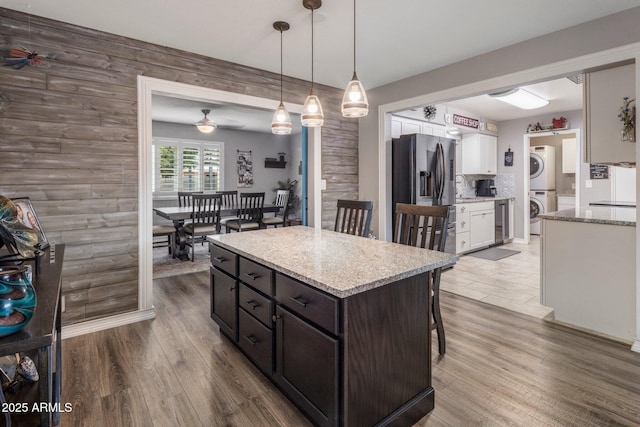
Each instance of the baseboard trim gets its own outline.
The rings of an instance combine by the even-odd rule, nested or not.
[[[62,339],[66,339],[116,327],[130,324],[146,320],[154,319],[156,315],[155,309],[153,307],[150,309],[136,311],[107,317],[88,321],[62,327]]]
[[[635,352],[640,353],[640,339],[635,339],[633,344],[631,348],[631,351]]]

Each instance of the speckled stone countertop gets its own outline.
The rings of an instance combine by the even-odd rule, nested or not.
[[[626,207],[588,206],[578,210],[572,209],[563,210],[546,214],[540,214],[539,217],[543,219],[576,222],[583,222],[587,223],[615,225],[636,227],[636,208]]]
[[[514,199],[514,197],[503,197],[497,196],[495,197],[481,197],[465,198],[461,198],[455,199],[455,204],[468,203],[483,202],[488,201],[503,200]]]
[[[237,233],[211,235],[207,237],[208,241],[234,252],[338,297],[343,298],[378,287],[440,267],[455,263],[460,257],[451,254],[428,250],[303,226],[295,226]]]

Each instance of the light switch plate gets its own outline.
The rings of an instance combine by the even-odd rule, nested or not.
[[[321,190],[326,190],[327,188],[327,184],[326,179],[322,179],[321,182]]]
[[[586,180],[585,183],[585,187],[588,188],[592,188],[593,182],[592,184],[592,180]]]

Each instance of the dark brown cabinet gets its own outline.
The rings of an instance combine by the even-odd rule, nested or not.
[[[212,244],[211,293],[212,317],[219,325],[222,332],[317,426],[339,426],[412,425],[434,407],[434,393],[431,386],[430,315],[430,294],[427,290],[427,272],[341,298],[254,261]]]

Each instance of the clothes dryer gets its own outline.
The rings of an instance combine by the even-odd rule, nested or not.
[[[555,147],[549,146],[530,146],[530,190],[552,190],[556,189],[555,169]]]
[[[534,234],[538,235],[541,234],[541,220],[538,215],[556,211],[556,191],[537,190],[533,190],[529,192],[530,202],[530,234]]]

